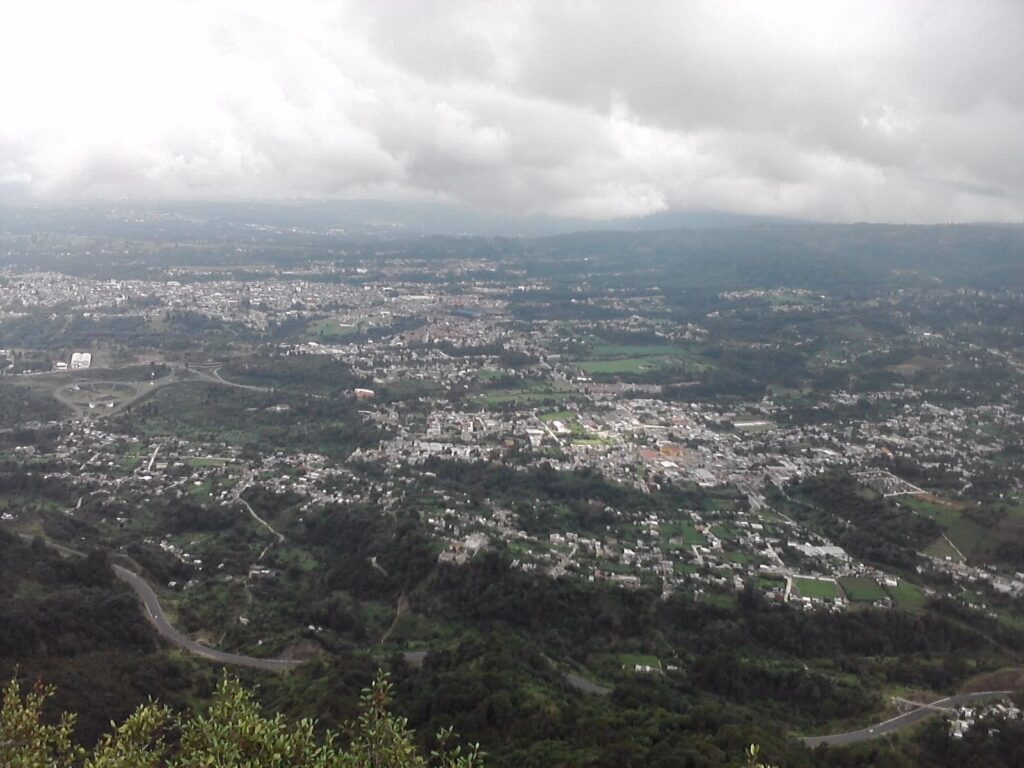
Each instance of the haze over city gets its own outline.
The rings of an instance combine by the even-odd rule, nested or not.
[[[283,768],[1023,768],[1024,727],[1024,0],[444,1],[42,0],[7,4],[0,16],[0,681],[0,768]]]

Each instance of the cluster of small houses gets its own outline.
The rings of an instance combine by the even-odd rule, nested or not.
[[[1022,718],[1022,710],[1012,703],[1000,702],[993,705],[978,708],[958,707],[954,715],[950,717],[948,725],[949,734],[954,738],[961,738],[982,719],[991,718],[999,720],[1017,720]]]

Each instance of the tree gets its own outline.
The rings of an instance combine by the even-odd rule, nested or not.
[[[318,737],[315,721],[308,719],[292,722],[279,715],[269,718],[261,714],[253,696],[235,679],[224,676],[206,713],[177,715],[167,707],[153,702],[141,706],[89,751],[73,743],[71,735],[75,715],[64,713],[56,724],[44,724],[41,708],[55,689],[38,684],[23,697],[16,679],[5,688],[0,716],[0,764],[8,768],[62,768],[83,765],[87,768],[183,768],[208,764],[224,768],[424,768],[483,768],[483,756],[477,745],[464,749],[450,746],[454,736],[450,729],[439,733],[440,748],[426,757],[417,747],[406,720],[390,714],[391,684],[383,674],[362,694],[360,717],[348,727],[348,747],[338,747],[338,735],[330,731]]]
[[[776,767],[759,761],[760,753],[760,746],[752,743],[745,752],[746,763],[744,764],[744,768],[774,768]]]
[[[56,725],[43,724],[41,717],[42,706],[53,690],[38,683],[23,699],[16,681],[12,680],[5,690],[0,711],[0,764],[14,768],[70,768],[79,754],[72,742],[71,734],[75,718],[65,713]]]

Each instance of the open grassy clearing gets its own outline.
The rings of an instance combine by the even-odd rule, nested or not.
[[[668,550],[688,548],[694,545],[705,546],[707,542],[703,535],[698,532],[690,519],[682,519],[663,523],[660,528],[661,547]],[[678,540],[676,544],[672,544],[672,540]]]
[[[527,403],[542,403],[546,402],[561,403],[571,400],[576,397],[576,391],[570,388],[558,387],[547,384],[539,384],[520,388],[489,390],[478,395],[487,405],[497,405],[512,404],[520,402]]]
[[[711,526],[712,533],[721,540],[725,541],[738,539],[739,535],[739,529],[728,523],[717,523]]]
[[[640,374],[660,369],[675,368],[683,369],[689,372],[701,372],[711,367],[708,363],[690,351],[667,344],[640,344],[634,345],[609,343],[595,339],[589,350],[577,361],[577,365],[586,373],[591,375]]]
[[[603,571],[620,574],[631,574],[635,573],[635,569],[633,566],[622,563],[615,562],[607,560],[600,560],[598,563],[598,568]]]
[[[344,323],[335,318],[323,318],[318,320],[312,321],[306,326],[307,334],[314,337],[328,339],[341,338],[356,333],[357,329],[355,325]]]
[[[746,498],[727,488],[713,488],[707,490],[703,497],[703,505],[705,510],[712,511],[732,511],[737,509],[740,505],[741,500]]]
[[[984,527],[968,517],[962,516],[957,522],[946,529],[946,534],[956,547],[960,549],[968,558],[983,557],[990,553],[995,547],[996,531]]]
[[[731,562],[746,565],[753,561],[753,556],[739,550],[724,550],[723,553],[726,559]]]
[[[951,505],[937,502],[919,495],[905,495],[897,498],[898,503],[912,509],[916,512],[934,520],[945,528],[947,528],[957,522],[961,517],[961,512]]]
[[[944,560],[947,559],[954,562],[963,562],[964,558],[960,554],[950,543],[945,537],[940,536],[923,550],[923,554]]]
[[[877,582],[873,577],[848,577],[839,579],[839,583],[849,599],[854,602],[873,602],[885,599],[889,595]]]
[[[737,596],[735,592],[708,591],[699,596],[699,601],[722,608],[733,609],[737,606]]]
[[[593,360],[583,361],[577,364],[585,373],[592,374],[639,373],[667,366],[672,362],[673,358],[657,356],[646,356],[642,357],[622,358],[606,360]]]
[[[891,596],[896,604],[900,607],[909,610],[919,610],[924,607],[927,597],[923,591],[916,585],[910,582],[901,579],[897,587],[885,587],[885,591]]]
[[[832,600],[841,596],[839,588],[836,582],[816,579],[795,577],[794,583],[801,596],[815,599]]]
[[[899,497],[900,503],[935,521],[943,528],[948,539],[968,558],[985,555],[992,549],[994,531],[981,525],[962,511],[964,504],[957,502],[948,502],[932,495],[920,496]],[[960,558],[949,544],[940,538],[926,549],[924,553],[943,558],[951,554],[955,560]]]

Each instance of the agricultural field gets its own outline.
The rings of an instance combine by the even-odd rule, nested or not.
[[[554,384],[538,384],[515,389],[499,389],[486,391],[477,396],[487,405],[498,406],[520,403],[543,403],[547,402],[558,403],[573,399],[576,395],[574,390],[567,388],[554,386]]]
[[[885,587],[885,591],[888,592],[897,606],[905,609],[915,611],[923,608],[927,600],[925,593],[916,585],[901,578],[897,587]]]
[[[686,549],[695,545],[706,546],[707,542],[702,534],[697,531],[693,523],[688,518],[675,521],[662,523],[660,530],[661,548],[668,550]],[[678,540],[674,545],[673,540]]]
[[[940,536],[923,550],[923,554],[942,560],[948,560],[952,562],[963,562],[965,558],[956,549],[945,536]]]
[[[632,357],[601,360],[592,360],[580,362],[579,366],[586,374],[596,374],[641,373],[668,366],[671,362],[671,358],[659,356],[647,356],[645,357]]]
[[[493,381],[500,378],[506,374],[503,371],[491,368],[481,368],[475,372],[476,379],[482,382],[486,382]]]
[[[351,335],[357,332],[357,326],[341,322],[335,318],[324,318],[308,322],[306,329],[307,335],[320,339],[336,339]]]
[[[873,577],[848,577],[839,579],[839,584],[851,602],[875,602],[887,598],[888,594],[877,582]]]
[[[754,556],[739,550],[724,550],[723,554],[729,562],[737,563],[742,565],[746,565],[750,563],[754,560]]]
[[[698,373],[709,368],[708,364],[686,350],[666,344],[632,345],[594,343],[585,355],[576,362],[579,368],[588,375],[640,375],[660,370],[677,369],[687,373]]]
[[[925,496],[909,496],[900,498],[900,503],[909,507],[919,514],[934,520],[942,527],[949,542],[940,538],[925,550],[925,554],[943,558],[949,556],[956,561],[962,559],[956,549],[968,559],[979,557],[984,558],[993,548],[993,532],[972,519],[965,511],[966,505],[956,502],[947,501],[929,494]]]
[[[823,580],[808,578],[794,577],[794,585],[801,596],[814,599],[831,600],[842,596],[836,581]]]
[[[942,500],[929,494],[927,495],[909,495],[898,497],[898,503],[912,509],[918,513],[934,520],[945,528],[952,526],[960,520],[963,504],[956,504]]]
[[[600,560],[598,563],[598,568],[609,573],[622,574],[634,574],[637,570],[632,566],[624,563],[620,563],[607,560]]]

